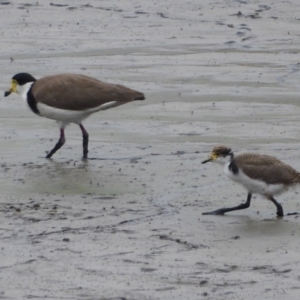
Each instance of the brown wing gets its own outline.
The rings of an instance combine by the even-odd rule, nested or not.
[[[268,165],[277,165],[277,164],[281,165],[285,165],[284,163],[275,157],[268,155],[264,155],[252,153],[243,153],[245,154],[236,155],[234,159],[237,164],[247,164],[255,166]]]
[[[62,109],[75,110],[81,110],[93,108],[112,101],[116,101],[121,104],[136,100],[145,100],[144,94],[135,90],[126,87],[122,85],[106,83],[96,79],[87,76],[74,74],[60,74],[62,75],[47,76],[40,79],[33,85],[32,90],[33,95],[37,102],[40,102],[50,106]]]
[[[288,185],[300,183],[300,173],[298,172],[290,166],[284,163],[278,159],[272,156],[255,154],[248,153],[250,154],[242,154],[235,157],[234,160],[237,166],[241,168],[246,175],[253,179],[258,179],[266,182],[269,184],[275,184],[282,183]]]

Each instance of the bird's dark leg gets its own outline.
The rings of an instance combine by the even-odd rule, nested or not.
[[[274,203],[277,209],[277,216],[282,217],[284,216],[283,209],[281,205],[282,204],[279,204],[272,196],[268,199]]]
[[[87,159],[88,157],[88,149],[89,135],[88,133],[82,124],[79,124],[80,128],[82,132],[83,142],[83,159]]]
[[[60,128],[60,137],[57,143],[53,149],[47,154],[46,158],[51,158],[54,153],[63,146],[66,140],[65,139],[64,128]]]
[[[245,209],[250,207],[251,200],[252,194],[250,193],[248,193],[247,200],[246,202],[239,205],[235,207],[227,208],[222,208],[211,212],[201,213],[204,215],[223,215],[228,212],[232,211]]]

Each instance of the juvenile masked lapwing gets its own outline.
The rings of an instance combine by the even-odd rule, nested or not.
[[[54,153],[63,146],[66,140],[64,131],[66,126],[70,123],[78,124],[82,132],[83,140],[83,159],[87,159],[88,155],[88,145],[89,137],[88,133],[82,124],[83,120],[93,113],[122,105],[132,101],[145,99],[144,94],[140,92],[118,84],[110,84],[91,77],[77,74],[62,74],[44,77],[38,80],[28,73],[19,73],[13,76],[10,90],[5,92],[5,97],[14,92],[18,94],[25,100],[32,111],[39,116],[49,118],[57,121],[60,129],[60,137],[54,148],[47,154],[46,158],[51,158]]]
[[[230,148],[223,146],[218,146],[213,149],[209,158],[201,163],[203,164],[212,161],[220,164],[224,166],[224,173],[232,180],[242,185],[248,191],[247,201],[237,206],[229,208],[222,208],[211,212],[203,213],[205,215],[223,215],[228,212],[232,211],[245,209],[251,206],[250,205],[252,194],[259,194],[265,197],[269,200],[273,202],[277,209],[277,216],[282,217],[283,215],[283,207],[274,199],[274,195],[278,195],[292,187],[300,183],[300,173],[288,165],[273,156],[248,153],[242,154],[235,156]]]

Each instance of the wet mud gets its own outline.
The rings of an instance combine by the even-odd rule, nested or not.
[[[29,72],[36,77],[65,72],[85,74],[109,82],[123,84],[146,93],[146,101],[133,103],[95,114],[83,122],[90,135],[90,160],[81,161],[82,149],[81,133],[78,126],[70,125],[66,130],[66,144],[50,159],[45,159],[46,154],[55,144],[59,136],[59,130],[54,122],[34,115],[16,94],[0,101],[0,191],[0,299],[99,299],[103,300],[212,299],[299,299],[299,215],[291,215],[277,219],[274,205],[259,196],[254,197],[250,209],[221,216],[202,216],[203,212],[226,206],[234,206],[246,200],[246,191],[226,178],[219,166],[201,164],[213,146],[220,144],[231,146],[236,153],[249,151],[274,155],[300,171],[299,140],[299,17],[297,13],[298,2],[205,1],[174,1],[158,2],[129,0],[123,1],[45,1],[26,2],[22,1],[0,1],[2,46],[0,50],[1,73],[0,88],[2,95],[9,86],[11,77],[18,72]],[[286,213],[300,212],[299,190],[295,189],[278,197]]]

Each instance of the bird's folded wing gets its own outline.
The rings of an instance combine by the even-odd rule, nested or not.
[[[121,85],[109,84],[93,78],[82,75],[70,74],[60,74],[62,75],[48,76],[40,79],[32,86],[32,93],[37,102],[40,102],[49,106],[61,109],[74,110],[82,110],[94,108],[109,102],[116,101],[122,103],[124,103],[136,100],[143,100],[143,94],[137,91],[133,90]]]
[[[289,166],[287,165],[284,167],[274,164],[276,165],[260,165],[262,166],[254,165],[243,165],[242,170],[244,174],[253,179],[261,180],[269,184],[280,184],[291,185],[299,182],[299,173]]]

